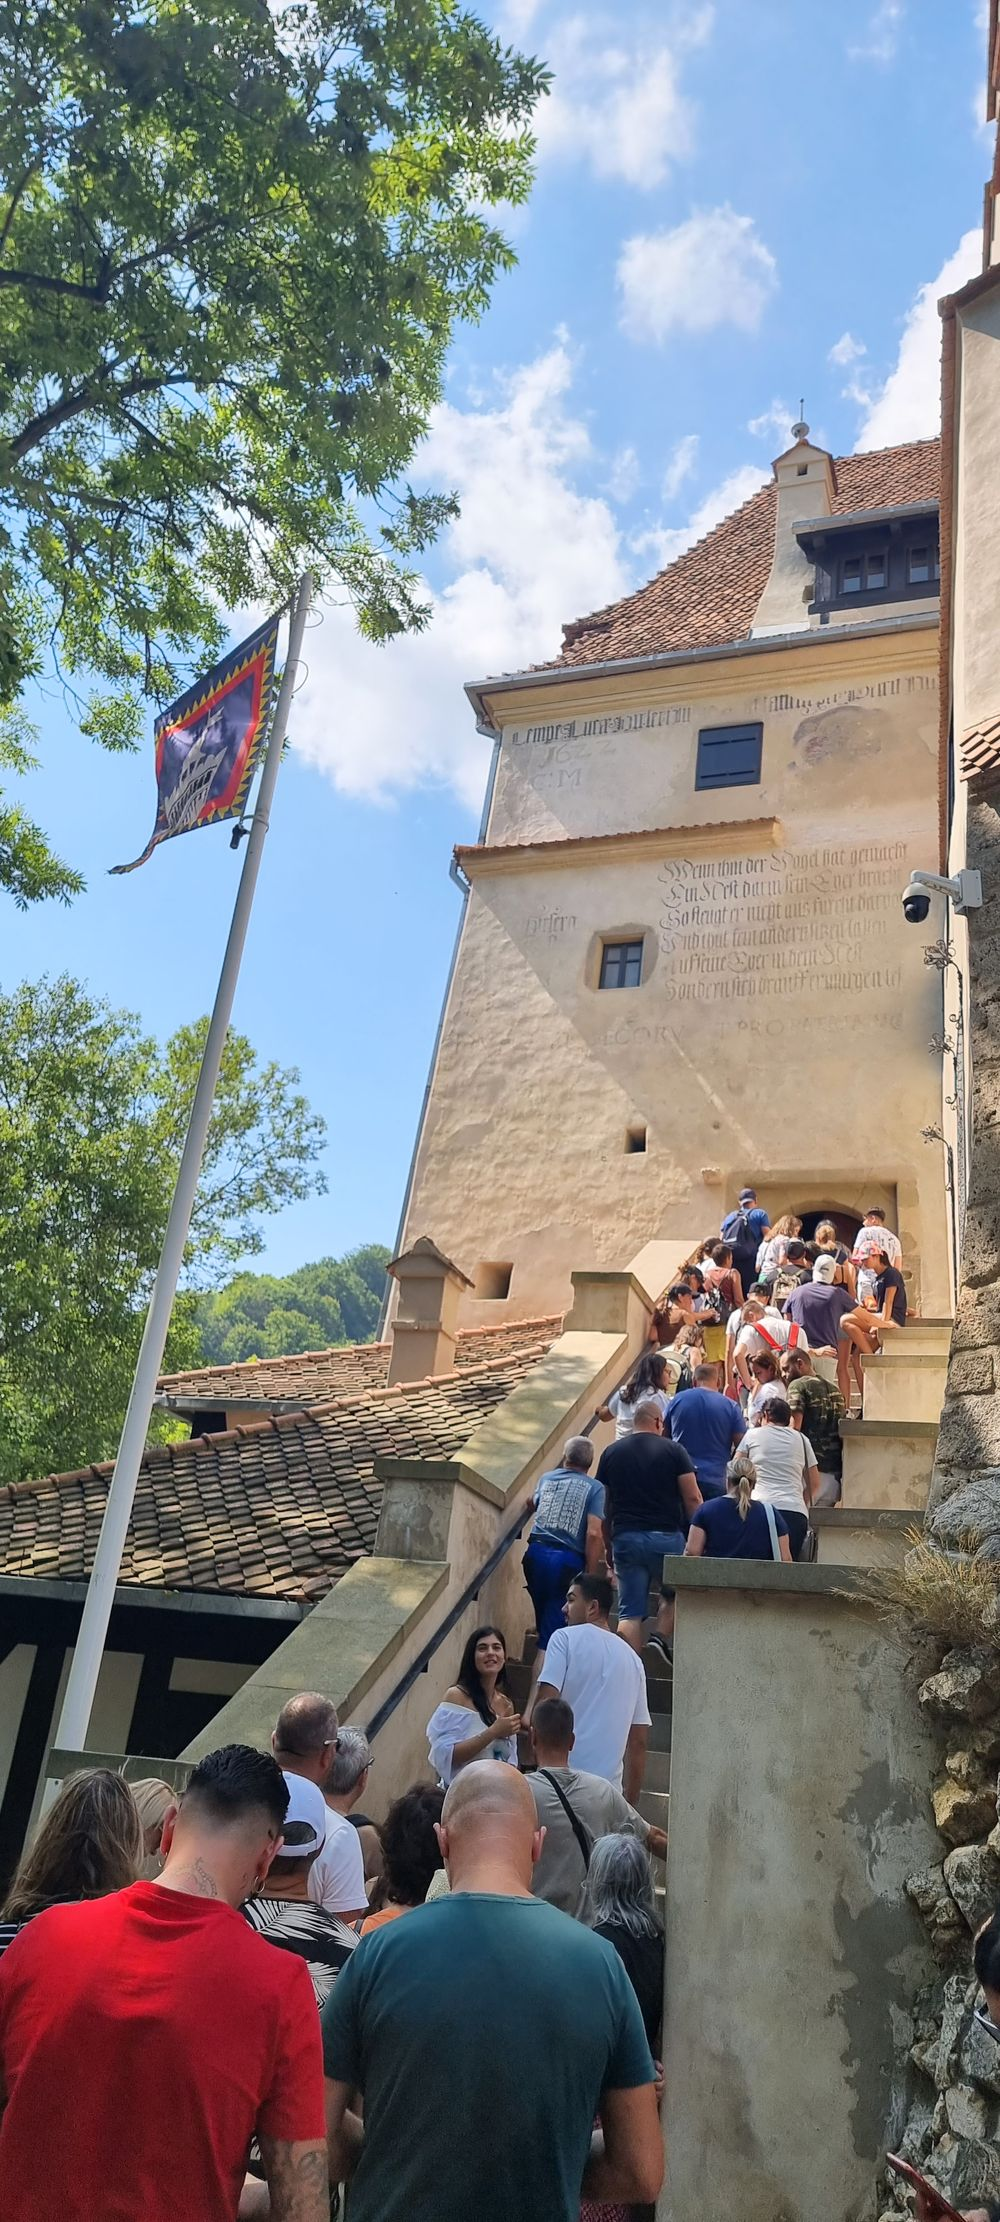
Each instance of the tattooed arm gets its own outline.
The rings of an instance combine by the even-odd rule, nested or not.
[[[270,2194],[270,2222],[329,2222],[329,2187],[326,2144],[323,2140],[290,2142],[260,2136],[259,2140],[263,2165]]]

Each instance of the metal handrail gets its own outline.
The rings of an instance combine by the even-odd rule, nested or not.
[[[368,1723],[366,1732],[370,1740],[380,1732],[423,1672],[490,1576],[502,1562],[531,1516],[532,1507],[530,1502],[520,1508],[515,1522],[503,1536],[452,1607],[433,1635],[416,1656],[389,1697],[385,1699]]]
[[[531,1517],[532,1505],[530,1501],[519,1510],[516,1521],[505,1533],[451,1608],[438,1628],[414,1659],[393,1691],[378,1708],[367,1725],[366,1732],[370,1740],[378,1734],[395,1712],[491,1575],[502,1562]],[[578,1432],[589,1437],[599,1422],[595,1411]],[[633,1358],[615,1388],[621,1387],[629,1378],[638,1360]]]

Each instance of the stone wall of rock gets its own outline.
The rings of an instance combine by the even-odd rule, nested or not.
[[[941,1735],[941,1771],[932,1796],[942,1851],[940,1863],[908,1880],[907,1892],[925,1922],[940,1976],[919,2004],[917,2034],[909,2053],[911,2105],[899,2151],[928,2175],[957,2207],[970,2208],[986,2199],[1000,2199],[1000,2047],[974,2020],[979,1989],[971,1975],[971,1946],[976,1930],[1000,1903],[1000,1827],[998,1823],[997,1774],[1000,1763],[1000,1653],[983,1645],[950,1650],[920,1689],[919,1702]],[[903,2185],[888,2183],[880,2222],[891,2222],[910,2209]]]
[[[901,2149],[961,2209],[1000,2198],[1000,2048],[974,2021],[979,1989],[972,1978],[971,1945],[978,1926],[1000,1903],[1000,1836],[997,1775],[1000,1764],[1000,1592],[982,1616],[983,1643],[950,1650],[920,1689],[920,1702],[941,1734],[941,1766],[932,1801],[941,1843],[941,1863],[910,1880],[907,1891],[925,1921],[941,1976],[922,2002],[919,2033],[909,2052],[912,2100]],[[968,1035],[970,1053],[972,1152],[948,1378],[928,1508],[927,1539],[944,1553],[1000,1561],[1000,1100],[1000,786],[993,768],[970,784],[966,862],[982,872],[983,908],[969,914]],[[885,2185],[882,2222],[911,2210],[902,2185]]]

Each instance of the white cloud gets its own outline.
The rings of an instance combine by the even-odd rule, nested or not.
[[[941,329],[937,306],[940,297],[961,288],[981,266],[981,232],[975,227],[965,234],[956,250],[933,279],[920,288],[906,317],[895,367],[873,400],[860,389],[860,398],[870,404],[856,441],[857,450],[866,450],[931,436],[939,430]]]
[[[755,330],[778,283],[776,259],[757,234],[753,219],[726,206],[698,212],[673,230],[635,236],[624,242],[616,271],[622,298],[622,325],[638,341],[662,342],[673,329],[701,333],[728,322],[745,331]]]
[[[682,486],[695,470],[699,451],[699,435],[692,433],[679,438],[668,459],[662,483],[662,499],[668,503],[675,500]]]
[[[848,47],[848,54],[852,59],[873,61],[885,65],[895,59],[905,14],[904,0],[878,0],[861,41]]]
[[[540,103],[534,118],[540,158],[587,163],[595,175],[648,191],[663,183],[673,165],[693,153],[696,109],[681,89],[682,56],[709,38],[714,10],[705,5],[682,13],[665,36],[642,22],[624,38],[617,18],[586,13],[567,18],[545,43],[554,81],[549,97]]]
[[[586,426],[569,405],[573,368],[568,344],[561,337],[543,356],[498,381],[491,396],[465,412],[450,402],[437,407],[414,470],[414,480],[456,488],[463,512],[448,528],[440,548],[450,575],[432,601],[428,630],[378,649],[360,639],[348,608],[327,608],[324,624],[307,637],[308,678],[298,697],[293,725],[293,747],[344,792],[380,802],[424,784],[445,783],[473,806],[482,794],[488,754],[461,691],[466,679],[521,667],[559,652],[562,621],[613,600],[634,583],[617,525],[607,500],[577,491],[576,473],[596,463]]]
[[[641,467],[636,449],[630,445],[619,450],[612,459],[611,467],[605,489],[616,503],[626,503],[633,497],[641,482]]]
[[[791,445],[793,438],[792,427],[798,421],[798,411],[776,397],[768,408],[750,420],[746,429],[755,437],[772,438],[779,443],[783,452]]]
[[[854,338],[850,331],[845,331],[829,351],[828,359],[832,364],[844,367],[848,367],[866,354],[865,344]]]
[[[635,537],[630,544],[635,554],[647,560],[651,558],[658,569],[670,563],[759,490],[764,480],[760,465],[747,464],[737,467],[703,498],[684,525],[669,529],[654,527]]]

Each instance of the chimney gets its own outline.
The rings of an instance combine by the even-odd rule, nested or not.
[[[813,599],[814,569],[794,535],[804,521],[830,514],[835,485],[831,455],[809,443],[809,426],[801,421],[792,427],[796,443],[773,463],[777,492],[775,508],[775,539],[771,571],[759,601],[750,632],[751,639],[811,628],[808,604]]]
[[[426,1235],[389,1264],[388,1270],[399,1285],[399,1300],[392,1328],[392,1340],[387,1381],[389,1386],[454,1371],[457,1316],[462,1291],[474,1284]]]

